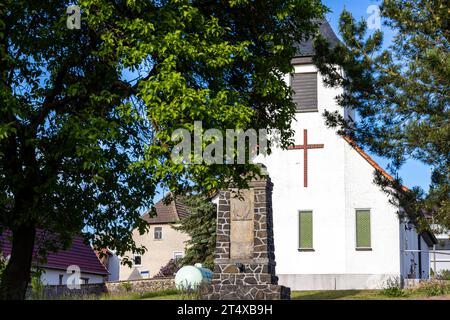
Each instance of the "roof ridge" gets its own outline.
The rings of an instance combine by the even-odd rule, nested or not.
[[[174,209],[174,211],[178,222],[180,219],[180,218],[176,204],[176,198],[177,197],[173,196],[172,202]]]

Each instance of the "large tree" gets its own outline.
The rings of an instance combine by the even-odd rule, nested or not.
[[[404,192],[399,179],[392,181],[384,179],[379,175],[376,180],[387,191],[394,195],[393,199],[405,209],[404,214],[420,223],[421,212],[433,214],[434,221],[450,229],[450,122],[449,118],[450,76],[450,35],[448,2],[443,0],[383,0],[381,7],[381,17],[387,27],[391,28],[394,33],[393,41],[383,48],[383,32],[379,30],[368,33],[366,21],[357,22],[347,10],[341,14],[339,27],[343,42],[331,49],[326,45],[326,41],[319,37],[315,43],[317,51],[315,62],[324,75],[328,86],[342,86],[345,92],[337,98],[339,105],[356,111],[358,119],[345,119],[337,113],[326,113],[327,124],[333,127],[338,127],[340,134],[352,137],[354,141],[379,155],[391,160],[390,168],[395,173],[407,159],[414,159],[422,162],[433,169],[431,186],[428,194],[418,188]]]
[[[133,243],[130,230],[137,228],[144,233],[146,225],[139,215],[141,209],[150,205],[157,186],[162,185],[178,193],[193,186],[199,192],[228,185],[244,186],[258,168],[252,165],[216,165],[176,163],[170,157],[174,144],[170,137],[176,128],[185,128],[192,131],[194,121],[202,121],[203,128],[234,129],[278,129],[285,147],[291,140],[290,122],[295,109],[290,98],[291,93],[282,76],[291,70],[290,61],[295,51],[293,43],[309,36],[317,28],[314,22],[322,17],[325,9],[318,0],[283,0],[259,1],[241,0],[219,1],[193,0],[133,1],[79,0],[78,4],[81,8],[81,29],[67,29],[66,10],[71,1],[35,1],[5,0],[0,5],[0,231],[11,230],[12,253],[1,279],[0,297],[10,299],[23,299],[29,279],[36,230],[42,229],[57,237],[58,241],[49,241],[40,252],[45,259],[45,251],[66,248],[74,235],[81,232],[96,246],[113,248],[119,253],[142,250]]]

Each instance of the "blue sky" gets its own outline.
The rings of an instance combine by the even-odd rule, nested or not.
[[[369,0],[323,0],[323,3],[333,11],[327,15],[327,19],[335,32],[339,38],[338,27],[339,17],[344,8],[352,13],[354,17],[358,20],[369,17],[367,10],[369,6],[379,4],[381,1]],[[408,160],[400,170],[399,175],[403,180],[403,184],[408,187],[419,186],[427,191],[429,188],[431,172],[431,168],[415,160]],[[382,30],[385,34],[385,41],[384,45],[388,46],[389,42],[392,38],[393,32],[383,25]],[[388,161],[372,154],[371,155],[382,167],[387,168]]]

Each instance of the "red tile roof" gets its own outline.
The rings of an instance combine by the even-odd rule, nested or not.
[[[169,204],[165,204],[163,198],[154,205],[154,209],[156,210],[156,216],[150,217],[150,210],[145,214],[141,217],[150,224],[155,224],[174,223],[188,216],[189,214],[187,207],[183,202],[183,197],[178,196],[173,199]]]
[[[49,253],[47,257],[47,263],[40,267],[52,269],[65,270],[71,265],[77,265],[82,273],[89,273],[102,275],[106,275],[109,273],[100,261],[91,246],[84,243],[82,236],[76,236],[73,241],[72,245],[68,250],[60,251],[56,253]],[[11,252],[11,244],[8,238],[12,234],[8,231],[6,231],[0,235],[0,249],[5,257],[9,256]],[[44,231],[38,230],[36,238],[38,243],[45,235]],[[35,250],[34,254],[36,253],[38,245],[35,245]]]

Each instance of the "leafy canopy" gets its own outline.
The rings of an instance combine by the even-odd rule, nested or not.
[[[241,173],[258,173],[253,165],[186,165],[173,163],[169,157],[172,148],[171,133],[178,128],[192,130],[195,119],[203,122],[203,128],[233,129],[260,128],[279,130],[284,145],[288,145],[291,135],[290,122],[294,112],[290,90],[282,80],[283,75],[291,70],[290,62],[294,53],[293,42],[304,39],[316,29],[314,21],[321,18],[325,10],[319,0],[223,1],[167,0],[163,1],[81,0],[81,30],[71,30],[66,28],[66,9],[71,1],[37,1],[5,0],[0,6],[0,227],[14,231],[24,225],[46,229],[60,234],[62,246],[67,246],[73,235],[83,229],[97,247],[108,247],[121,253],[140,250],[133,243],[130,230],[136,228],[144,233],[146,225],[139,217],[142,208],[149,206],[158,186],[164,186],[179,193],[192,186],[199,192],[227,186],[230,182],[241,185],[252,176]]]

